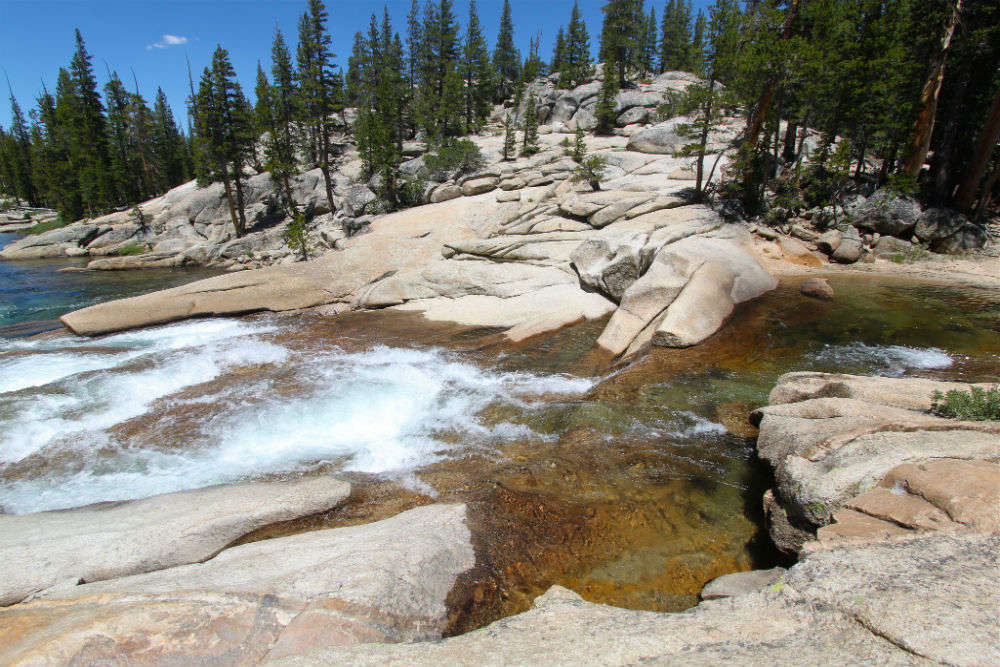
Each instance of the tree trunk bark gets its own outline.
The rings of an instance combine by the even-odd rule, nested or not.
[[[715,84],[714,71],[709,78],[709,86],[708,93],[703,110],[704,115],[702,132],[700,137],[698,157],[696,171],[696,181],[695,200],[698,204],[704,200],[703,176],[704,172],[704,161],[711,122],[712,106]]]
[[[791,162],[795,160],[796,154],[796,136],[798,132],[798,123],[793,121],[789,121],[786,128],[782,157],[785,162]]]
[[[963,0],[955,0],[950,18],[941,39],[940,47],[930,63],[929,73],[920,96],[920,110],[913,126],[904,156],[902,168],[904,174],[915,179],[924,165],[931,141],[940,91],[943,81],[947,53],[956,26],[961,14]]]
[[[992,192],[998,181],[1000,181],[1000,159],[996,163],[992,172],[984,185],[982,196],[979,199],[979,203],[976,210],[974,219],[978,221],[984,219],[992,198]]]
[[[231,218],[235,234],[238,237],[242,236],[241,230],[238,219],[232,193],[232,187],[228,172],[228,168],[224,169],[223,178],[224,189]]]
[[[320,150],[319,163],[322,175],[324,180],[325,192],[331,214],[337,211],[333,196],[333,186],[330,172],[329,157],[330,153],[329,146],[329,138],[325,126],[320,133]]]
[[[951,171],[958,131],[959,121],[962,115],[962,111],[971,77],[971,64],[968,60],[962,63],[962,65],[952,98],[944,117],[945,122],[940,141],[935,150],[931,163],[933,186],[933,195],[935,202],[939,205],[945,205],[954,193],[955,179]]]
[[[242,182],[239,164],[234,164],[234,187],[236,198],[237,213],[239,220],[239,227],[238,236],[243,236],[246,232],[246,227],[245,206],[243,196]]]
[[[988,118],[978,137],[974,154],[963,175],[962,180],[955,198],[955,207],[964,212],[968,212],[972,210],[976,194],[1000,136],[1000,88],[995,94]]]
[[[749,121],[744,146],[748,152],[755,150],[758,144],[761,129],[768,114],[775,95],[777,85],[783,75],[784,67],[773,73],[766,82],[757,103],[756,109]],[[799,0],[791,0],[787,12],[780,37],[780,41],[786,41],[792,37],[792,30],[799,8]]]
[[[288,178],[287,174],[283,176],[283,186],[286,198],[286,206],[291,215],[296,214],[296,204],[294,200],[289,177]]]

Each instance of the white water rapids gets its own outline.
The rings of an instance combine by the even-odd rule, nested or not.
[[[476,444],[533,436],[527,427],[507,422],[489,423],[478,414],[497,401],[527,407],[542,394],[580,395],[595,383],[589,379],[484,369],[444,350],[379,347],[351,353],[335,347],[302,350],[283,343],[282,328],[266,321],[199,320],[159,328],[119,334],[93,341],[65,336],[25,341],[0,341],[0,509],[20,513],[139,497],[276,473],[291,473],[333,461],[348,471],[402,474]]]

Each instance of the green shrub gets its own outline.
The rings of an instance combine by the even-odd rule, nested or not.
[[[284,233],[286,244],[292,251],[300,254],[303,260],[308,259],[307,248],[306,231],[307,223],[305,214],[302,212],[296,212],[287,227]]]
[[[136,205],[131,209],[129,217],[131,221],[139,226],[140,230],[144,232],[147,231],[148,225],[148,220],[140,206]]]
[[[950,391],[945,394],[936,391],[933,397],[934,401],[933,412],[941,416],[973,421],[991,421],[1000,420],[1000,384],[985,390],[979,387],[972,387],[970,392],[955,390]]]
[[[930,256],[930,252],[925,244],[915,244],[910,248],[906,249],[905,251],[888,256],[889,260],[897,264],[910,263],[925,259]]]
[[[424,194],[427,184],[426,180],[418,174],[418,175],[404,177],[400,183],[398,195],[400,208],[407,208],[424,204]]]
[[[582,128],[577,127],[575,134],[575,140],[571,158],[578,163],[582,163],[585,159],[587,154],[587,147],[585,141],[585,134]]]
[[[117,250],[117,256],[141,255],[147,252],[147,247],[144,245],[136,243],[126,243]]]
[[[481,170],[485,165],[485,160],[477,145],[468,139],[458,139],[435,146],[433,152],[428,152],[424,157],[425,168],[431,180],[440,181]]]
[[[607,160],[603,156],[597,155],[592,155],[587,157],[574,169],[572,178],[573,182],[586,181],[595,191],[600,190],[600,184],[607,166]]]
[[[39,234],[67,226],[68,222],[64,221],[61,215],[56,217],[57,218],[37,223],[31,227],[23,230],[23,233],[28,235]]]
[[[690,114],[696,110],[698,106],[697,101],[694,96],[681,93],[679,94],[668,94],[665,102],[657,107],[656,116],[653,120],[657,122],[665,121],[678,116],[685,116]]]

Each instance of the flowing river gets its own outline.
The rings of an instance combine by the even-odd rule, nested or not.
[[[993,291],[916,284],[887,278],[831,277],[838,298],[832,303],[807,300],[790,283],[740,310],[720,334],[695,349],[654,351],[635,364],[617,369],[592,352],[603,323],[584,324],[520,346],[504,345],[495,332],[429,324],[410,314],[356,313],[330,320],[316,315],[260,315],[234,319],[203,319],[87,340],[60,333],[23,337],[68,308],[192,279],[190,272],[164,275],[56,273],[51,264],[1,264],[5,337],[0,339],[0,509],[14,514],[133,498],[239,480],[334,474],[355,482],[353,497],[341,510],[259,532],[246,539],[378,519],[420,504],[452,500],[468,501],[478,564],[452,593],[452,632],[463,631],[525,608],[536,595],[558,582],[591,600],[641,609],[678,610],[692,606],[702,585],[717,575],[776,562],[760,530],[759,499],[770,479],[757,460],[747,413],[763,403],[779,374],[800,369],[1000,381],[1000,295]]]

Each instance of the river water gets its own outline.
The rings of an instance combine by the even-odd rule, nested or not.
[[[125,297],[174,286],[199,278],[216,275],[218,271],[199,269],[172,270],[166,269],[113,272],[59,272],[61,268],[82,268],[90,258],[66,258],[10,262],[0,260],[0,337],[22,336],[61,328],[57,318],[64,313],[103,301]],[[0,249],[20,237],[14,233],[0,233]]]
[[[803,369],[1000,381],[1000,293],[869,278],[831,278],[838,299],[831,303],[807,300],[790,284],[739,310],[726,328],[708,342],[690,350],[656,350],[630,367],[616,368],[592,351],[602,323],[580,325],[518,347],[505,344],[494,331],[427,324],[412,314],[356,313],[332,319],[311,315],[262,315],[233,319],[206,319],[84,340],[64,334],[0,339],[0,508],[21,513],[136,497],[239,480],[335,474],[355,483],[352,499],[342,509],[257,534],[249,538],[370,521],[423,503],[457,500],[468,502],[478,562],[449,598],[454,633],[527,608],[534,596],[558,582],[591,600],[642,609],[679,610],[692,606],[703,583],[724,573],[775,563],[759,526],[760,497],[771,480],[754,456],[754,432],[745,419],[783,372]],[[0,269],[23,283],[9,323],[52,317],[66,308],[154,287],[155,276],[114,275],[122,281],[90,282],[92,275],[0,264]],[[172,274],[179,283],[191,274]]]

